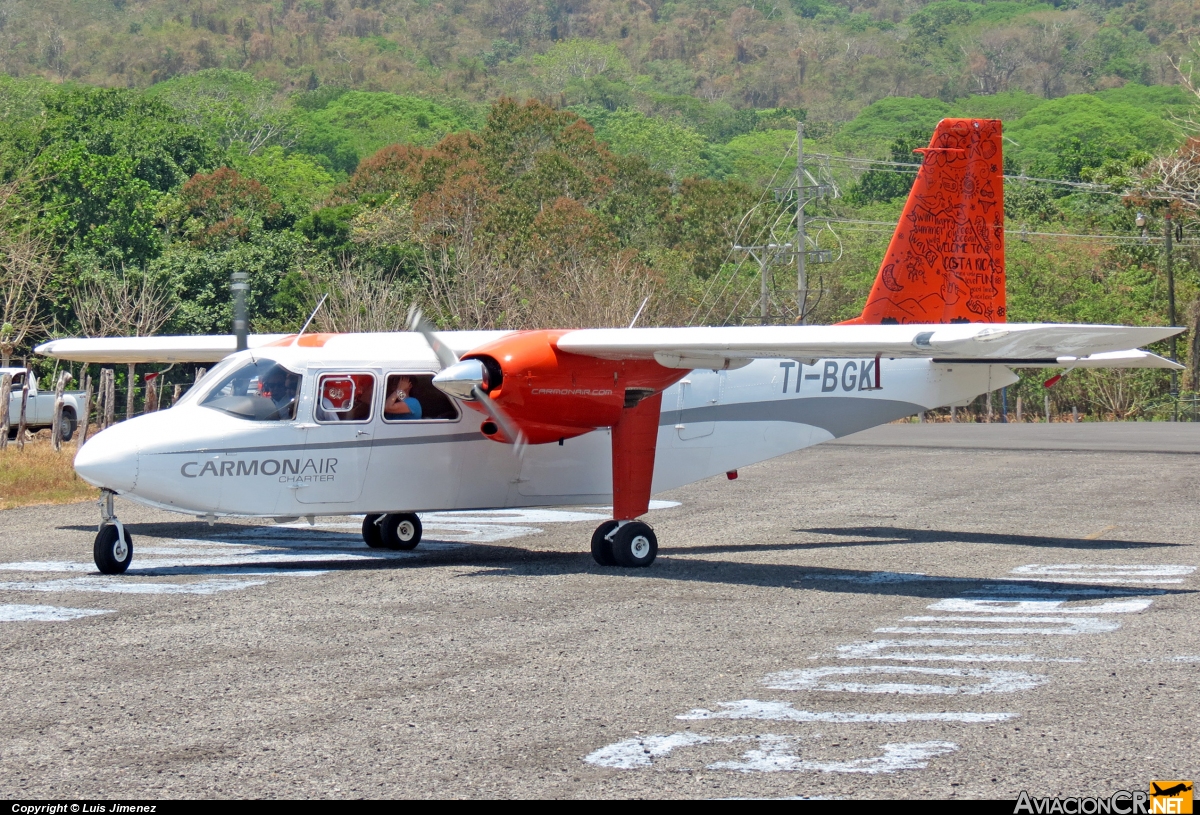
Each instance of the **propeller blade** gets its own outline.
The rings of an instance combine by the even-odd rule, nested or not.
[[[422,311],[415,305],[409,308],[407,324],[408,330],[421,333],[424,337],[436,356],[443,370],[458,362],[458,357],[434,334],[435,326],[423,317]]]
[[[514,450],[519,457],[522,453],[526,443],[524,434],[509,418],[503,411],[479,386],[472,388],[472,394],[488,415],[496,424],[508,439],[513,442]]]

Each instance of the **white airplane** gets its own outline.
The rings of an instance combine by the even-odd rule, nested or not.
[[[209,520],[227,516],[288,518],[364,514],[363,536],[368,546],[410,550],[421,541],[421,511],[612,503],[614,515],[592,533],[591,552],[600,565],[649,566],[657,556],[657,536],[643,520],[652,494],[784,454],[939,406],[959,404],[1017,381],[1013,367],[1182,367],[1137,347],[1177,334],[1179,328],[1005,323],[1003,211],[999,121],[959,119],[939,123],[862,317],[841,325],[436,332],[416,315],[406,333],[250,337],[250,349],[234,353],[234,337],[170,337],[55,340],[36,350],[62,359],[89,362],[220,362],[173,407],[116,424],[87,441],[74,460],[80,477],[103,490],[102,519],[93,549],[101,573],[122,574],[132,562],[132,539],[113,512],[113,495]]]

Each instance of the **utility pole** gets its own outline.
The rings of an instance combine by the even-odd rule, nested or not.
[[[806,251],[805,219],[804,172],[803,168],[804,158],[804,125],[802,121],[797,121],[797,157],[796,176],[797,198],[796,236],[797,280],[797,324],[807,324],[807,300]]]
[[[734,245],[734,250],[747,252],[760,266],[760,321],[763,326],[771,323],[770,295],[770,266],[780,256],[792,251],[792,244],[770,244],[750,246]]]
[[[1173,269],[1173,243],[1174,223],[1169,210],[1164,216],[1165,228],[1164,233],[1165,267],[1168,289],[1168,323],[1171,327],[1176,325],[1175,287]],[[1179,395],[1177,371],[1171,370],[1171,393],[1173,404],[1173,420],[1178,422],[1178,399]],[[1176,338],[1173,334],[1169,341],[1170,360],[1177,361],[1177,351]]]
[[[733,250],[747,252],[760,266],[760,295],[759,302],[760,322],[764,325],[772,323],[771,304],[772,285],[771,266],[776,263],[787,264],[795,255],[797,279],[797,324],[808,323],[808,291],[806,266],[808,262],[832,262],[834,253],[827,249],[808,250],[804,207],[807,201],[825,197],[838,197],[839,193],[828,165],[828,156],[812,155],[818,165],[814,173],[806,170],[803,143],[804,130],[802,122],[797,122],[797,163],[794,185],[773,190],[777,203],[789,202],[794,196],[796,203],[796,228],[793,242],[778,236],[776,229],[784,225],[778,221],[770,226],[770,237],[766,243],[748,246],[734,245]]]

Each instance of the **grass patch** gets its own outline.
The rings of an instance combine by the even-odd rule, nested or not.
[[[0,451],[0,510],[26,506],[48,504],[63,504],[97,499],[100,492],[77,476],[72,466],[77,447],[72,443],[65,445],[61,452],[55,452],[49,440],[37,439],[26,443],[23,451],[17,449],[15,442],[10,442],[6,450]]]

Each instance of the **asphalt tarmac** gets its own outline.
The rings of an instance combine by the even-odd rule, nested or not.
[[[1200,520],[1200,425],[894,425],[741,470],[738,480],[712,479],[664,495],[649,516],[661,544],[658,562],[643,571],[598,567],[587,550],[602,508],[425,517],[425,541],[414,553],[379,553],[362,546],[355,519],[319,518],[317,526],[201,522],[117,502],[134,537],[135,565],[126,577],[100,578],[91,563],[95,505],[29,508],[0,512],[0,789],[6,797],[779,797],[917,798],[1100,795],[1200,775],[1200,577],[1196,530]]]

